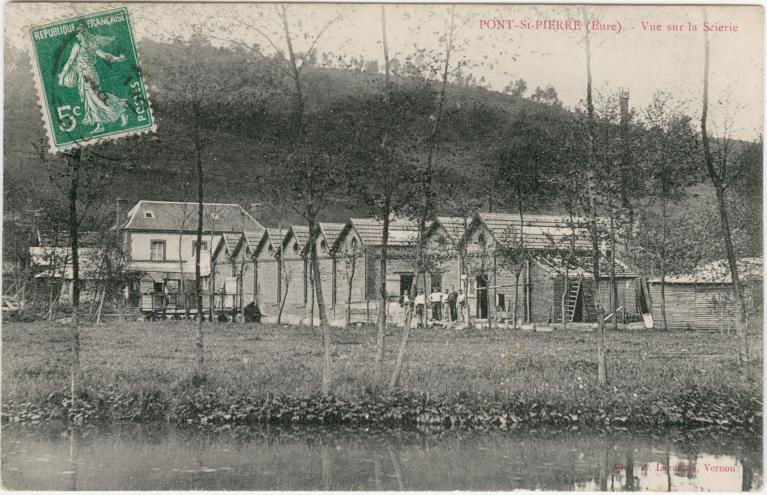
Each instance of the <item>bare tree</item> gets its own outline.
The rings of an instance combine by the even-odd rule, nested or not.
[[[279,271],[281,279],[281,282],[278,295],[279,297],[279,308],[277,318],[277,325],[281,324],[281,319],[286,301],[289,293],[291,276],[292,276],[292,270],[288,267],[290,266],[283,261],[281,254],[278,257],[278,262],[280,266]]]
[[[449,19],[444,36],[445,48],[444,60],[442,65],[440,86],[436,110],[432,117],[433,124],[425,141],[426,151],[426,159],[416,193],[412,197],[417,201],[413,208],[418,224],[418,231],[416,253],[416,265],[415,274],[411,287],[411,294],[415,294],[418,276],[424,276],[424,288],[426,287],[424,266],[425,262],[425,253],[424,238],[426,222],[434,212],[435,203],[433,181],[435,170],[434,158],[445,107],[446,91],[453,52],[456,30],[455,6],[451,6]],[[398,386],[406,352],[410,330],[412,311],[408,310],[406,314],[405,325],[400,337],[400,343],[395,367],[389,382],[389,388],[393,389]],[[410,301],[412,307],[415,298]]]
[[[340,256],[344,264],[344,275],[347,286],[347,295],[345,321],[347,327],[351,325],[351,309],[354,283],[358,261],[362,253],[357,242],[352,242],[350,247],[346,246],[340,254]]]
[[[730,138],[726,129],[724,137],[716,141],[716,147],[712,146],[708,128],[709,85],[710,51],[710,36],[708,31],[704,30],[704,52],[703,85],[701,120],[701,137],[703,148],[703,162],[707,175],[715,190],[721,228],[722,238],[726,256],[729,266],[736,306],[736,332],[738,340],[738,357],[742,375],[746,379],[750,379],[747,313],[747,308],[742,285],[739,277],[736,252],[730,228],[727,201],[727,189],[729,185],[728,167],[732,167],[731,159]],[[707,11],[703,9],[704,21],[707,20]]]

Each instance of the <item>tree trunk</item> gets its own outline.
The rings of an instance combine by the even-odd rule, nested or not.
[[[736,332],[738,339],[738,354],[742,377],[750,379],[747,326],[746,317],[747,312],[745,300],[739,278],[736,255],[731,236],[726,203],[724,177],[720,176],[716,169],[707,131],[707,119],[709,82],[710,42],[708,32],[704,32],[704,67],[702,109],[701,120],[701,133],[706,169],[715,189],[726,254],[730,268],[733,289],[736,300]]]
[[[399,386],[400,379],[406,353],[408,340],[412,324],[412,320],[415,298],[411,296],[409,304],[406,307],[405,322],[400,338],[399,348],[394,370],[389,382],[389,390],[393,390]],[[411,288],[410,293],[414,295],[417,291],[417,279],[420,274],[417,267],[415,275],[411,284]],[[426,313],[427,308],[425,303],[423,312]]]
[[[520,267],[516,270],[515,275],[515,287],[513,309],[513,329],[517,329],[518,300],[519,277],[522,269],[520,264]]]
[[[311,274],[310,272],[309,282],[310,286],[310,299],[309,326],[313,326],[314,320],[315,293],[314,276],[313,269]]]
[[[69,216],[68,220],[69,226],[71,258],[72,262],[72,308],[71,331],[72,358],[70,382],[71,407],[74,408],[79,394],[80,371],[80,354],[79,316],[80,294],[79,263],[79,222],[77,210],[77,206],[81,157],[81,150],[77,147],[69,156],[69,161],[71,165],[71,181],[69,193]]]
[[[48,306],[47,321],[51,322],[53,318],[54,298],[54,288],[59,286],[54,284],[49,283],[49,299]],[[61,290],[60,286],[59,291]]]
[[[279,268],[280,268],[279,273],[281,284],[278,284],[278,291],[282,290],[281,289],[280,285],[284,285],[284,294],[280,292],[280,301],[277,319],[277,325],[281,324],[281,317],[283,313],[289,290],[290,287],[289,282],[289,276],[284,275],[284,268],[283,263],[284,262],[280,261]]]
[[[315,218],[309,220],[310,236],[310,253],[312,270],[314,281],[313,287],[316,293],[316,297],[322,335],[323,358],[322,365],[322,395],[326,397],[330,396],[332,385],[332,329],[329,324],[322,289],[322,282],[316,243],[319,228]]]
[[[357,253],[355,248],[352,253],[351,264],[351,271],[348,278],[348,290],[347,294],[346,315],[346,327],[349,327],[351,324],[351,310],[352,298],[353,284],[356,271]]]
[[[597,315],[597,334],[598,385],[603,386],[607,385],[606,341],[603,309],[601,304],[599,288],[599,261],[600,253],[599,249],[598,220],[595,197],[594,160],[595,129],[591,61],[591,47],[590,30],[584,29],[587,81],[587,89],[586,94],[588,134],[587,153],[589,207],[591,215],[591,235],[593,257],[594,296]],[[584,25],[589,22],[586,7],[581,7]]]
[[[99,324],[101,323],[101,319],[104,302],[106,290],[106,285],[104,285],[101,291],[101,297],[100,297],[97,311],[96,316],[96,323]]]
[[[381,254],[379,270],[379,300],[377,328],[376,351],[374,366],[374,374],[373,381],[376,388],[381,384],[383,371],[382,370],[385,351],[386,323],[386,305],[388,297],[386,283],[387,265],[389,226],[390,221],[388,207],[384,208]]]
[[[613,330],[617,331],[618,327],[618,317],[617,313],[618,303],[617,286],[615,274],[615,247],[616,243],[615,228],[615,214],[611,198],[610,203],[610,285],[610,309],[612,314]]]
[[[662,186],[662,201],[661,220],[662,224],[660,258],[660,265],[661,277],[660,281],[661,285],[661,303],[662,325],[662,330],[667,332],[668,328],[666,314],[665,286],[666,268],[666,258],[667,228],[667,221],[668,217],[667,210],[667,192]]]
[[[198,180],[198,203],[197,226],[195,256],[195,292],[197,313],[196,317],[197,323],[196,347],[197,351],[197,372],[202,375],[204,362],[204,333],[202,324],[203,320],[203,304],[201,278],[201,249],[203,226],[204,201],[203,192],[203,182],[202,154],[199,130],[195,124],[195,140],[196,160]]]
[[[665,270],[666,269],[662,268],[660,280],[660,287],[661,305],[662,331],[668,331],[666,311],[665,283]]]

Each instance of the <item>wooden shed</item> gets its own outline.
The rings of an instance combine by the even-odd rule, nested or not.
[[[719,260],[699,267],[691,273],[667,277],[665,282],[666,316],[669,328],[701,329],[727,331],[735,328],[735,300],[729,266],[727,260]],[[761,318],[762,307],[763,258],[743,258],[738,260],[738,270],[746,298],[750,316]],[[659,278],[652,278],[649,282],[654,322],[656,327],[660,327],[662,321],[661,306],[661,286]]]

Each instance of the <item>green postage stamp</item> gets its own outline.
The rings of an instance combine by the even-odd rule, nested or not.
[[[138,60],[127,9],[123,7],[30,28],[35,76],[51,152],[56,152],[100,141],[155,130],[155,124]]]

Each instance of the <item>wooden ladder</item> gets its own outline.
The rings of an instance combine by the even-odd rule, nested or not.
[[[567,322],[572,323],[576,309],[577,305],[578,297],[580,292],[581,286],[581,280],[580,276],[575,284],[570,284],[569,280],[565,282],[568,286],[568,289],[565,304],[565,315],[563,316]]]
[[[585,311],[584,321],[597,321],[597,314],[595,302],[595,296],[593,292],[593,286],[586,283],[583,287],[583,300],[584,302],[583,307]]]

